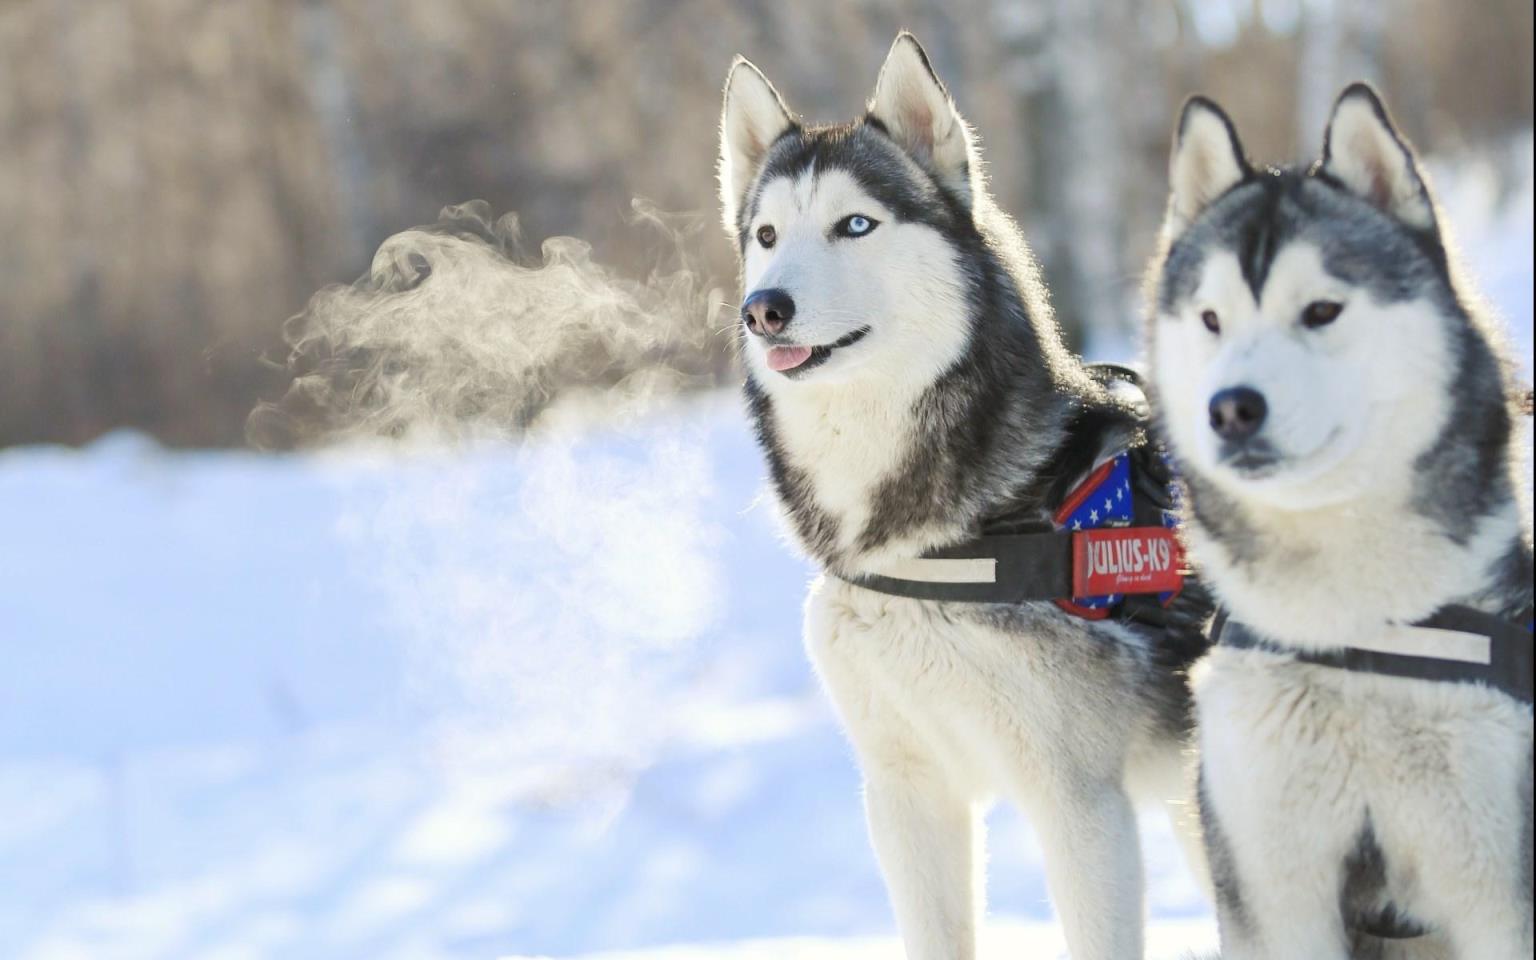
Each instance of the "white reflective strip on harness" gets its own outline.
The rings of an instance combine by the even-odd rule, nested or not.
[[[996,583],[996,562],[995,558],[909,558],[892,561],[878,569],[878,574],[890,578],[911,581],[939,583]]]
[[[1356,648],[1381,653],[1455,661],[1485,665],[1491,663],[1491,640],[1488,636],[1438,628],[1408,625],[1395,625],[1389,627],[1375,638],[1352,639],[1350,645]]]

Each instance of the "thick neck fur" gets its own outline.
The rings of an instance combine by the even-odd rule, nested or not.
[[[1390,622],[1412,623],[1447,605],[1458,604],[1509,617],[1522,616],[1532,605],[1532,527],[1527,505],[1518,494],[1520,453],[1506,410],[1486,411],[1484,431],[1450,418],[1437,445],[1414,461],[1418,470],[1382,470],[1377,484],[1364,497],[1314,510],[1290,511],[1239,502],[1203,477],[1186,477],[1192,513],[1187,530],[1194,557],[1218,596],[1237,619],[1280,641],[1313,648],[1343,645]],[[1446,468],[1476,461],[1476,477],[1464,470],[1448,485]],[[1448,437],[1462,448],[1446,447]]]
[[[782,383],[766,385],[749,378],[745,390],[777,494],[802,548],[830,571],[848,574],[877,571],[882,563],[973,536],[987,519],[1006,513],[1048,513],[1040,488],[1052,479],[1049,468],[1077,418],[1096,411],[1123,421],[1124,440],[1136,427],[1065,349],[1013,224],[990,209],[953,241],[973,268],[967,300],[972,305],[969,342],[951,367],[931,382]]]

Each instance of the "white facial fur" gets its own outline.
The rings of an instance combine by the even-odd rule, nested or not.
[[[1445,412],[1445,332],[1432,307],[1414,302],[1381,305],[1364,289],[1352,288],[1325,272],[1317,247],[1296,241],[1276,256],[1257,303],[1232,252],[1214,250],[1204,263],[1195,292],[1170,315],[1160,316],[1153,346],[1156,383],[1171,441],[1200,471],[1234,495],[1284,509],[1310,509],[1367,495],[1380,475],[1406,476],[1412,461],[1438,434]],[[1264,395],[1269,413],[1258,435],[1278,452],[1281,461],[1257,475],[1242,473],[1220,460],[1220,439],[1209,424],[1209,404],[1216,391],[1237,386],[1251,387]],[[1305,306],[1320,299],[1344,304],[1343,312],[1328,326],[1308,330],[1300,321]],[[1209,309],[1219,317],[1219,335],[1206,330],[1200,315]]]
[[[954,249],[932,228],[922,224],[899,222],[845,171],[808,171],[796,179],[776,178],[763,186],[755,218],[748,227],[744,264],[745,296],[762,289],[780,288],[794,298],[796,313],[782,336],[785,341],[810,347],[828,345],[864,326],[870,331],[861,341],[835,351],[825,362],[792,379],[767,368],[762,338],[746,335],[745,357],[757,380],[772,390],[804,386],[869,381],[928,384],[960,354],[968,331],[962,278]],[[844,237],[834,233],[835,224],[856,213],[879,224],[863,237]],[[773,246],[765,249],[756,237],[762,226],[771,226],[777,235]]]

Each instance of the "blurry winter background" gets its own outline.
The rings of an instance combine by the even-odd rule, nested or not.
[[[1168,134],[1180,99],[1199,89],[1227,104],[1258,158],[1312,158],[1332,96],[1349,78],[1375,78],[1429,163],[1466,260],[1530,366],[1532,319],[1532,5],[1526,0],[1146,0],[827,0],[534,3],[497,0],[12,0],[0,5],[0,868],[0,956],[26,958],[893,957],[892,923],[862,825],[856,769],[799,650],[799,604],[810,569],[784,545],[737,402],[728,328],[735,268],[716,222],[713,170],[719,89],[732,54],[751,55],[810,119],[843,119],[859,109],[895,30],[914,28],[983,138],[995,192],[1026,228],[1075,343],[1095,357],[1125,357],[1135,340],[1137,281],[1162,209]],[[1060,952],[1029,828],[1002,810],[991,816],[992,956]],[[1210,917],[1156,820],[1147,823],[1156,951],[1210,943]]]

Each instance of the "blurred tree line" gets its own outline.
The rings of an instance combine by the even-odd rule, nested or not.
[[[1063,320],[1082,343],[1084,318],[1129,325],[1137,277],[1162,211],[1166,149],[1173,114],[1187,92],[1209,91],[1231,109],[1256,157],[1309,159],[1334,92],[1357,75],[1380,81],[1410,136],[1438,151],[1497,138],[1532,126],[1532,4],[1527,0],[1410,0],[1381,4],[1348,0],[591,0],[563,3],[493,0],[12,0],[0,5],[0,273],[0,444],[86,441],[112,428],[132,425],[177,446],[238,444],[253,401],[282,388],[282,325],[322,285],[356,277],[386,236],[434,219],[441,205],[477,198],[519,215],[525,237],[571,234],[591,241],[600,260],[642,273],[655,236],[625,227],[632,196],[713,219],[718,92],[732,54],[743,52],[762,66],[794,106],[812,120],[843,120],[860,108],[894,32],[914,29],[983,138],[995,192],[1021,221],[1044,265]],[[710,228],[697,256],[728,288],[734,267],[729,246]],[[701,350],[727,350],[719,336],[701,338]]]

